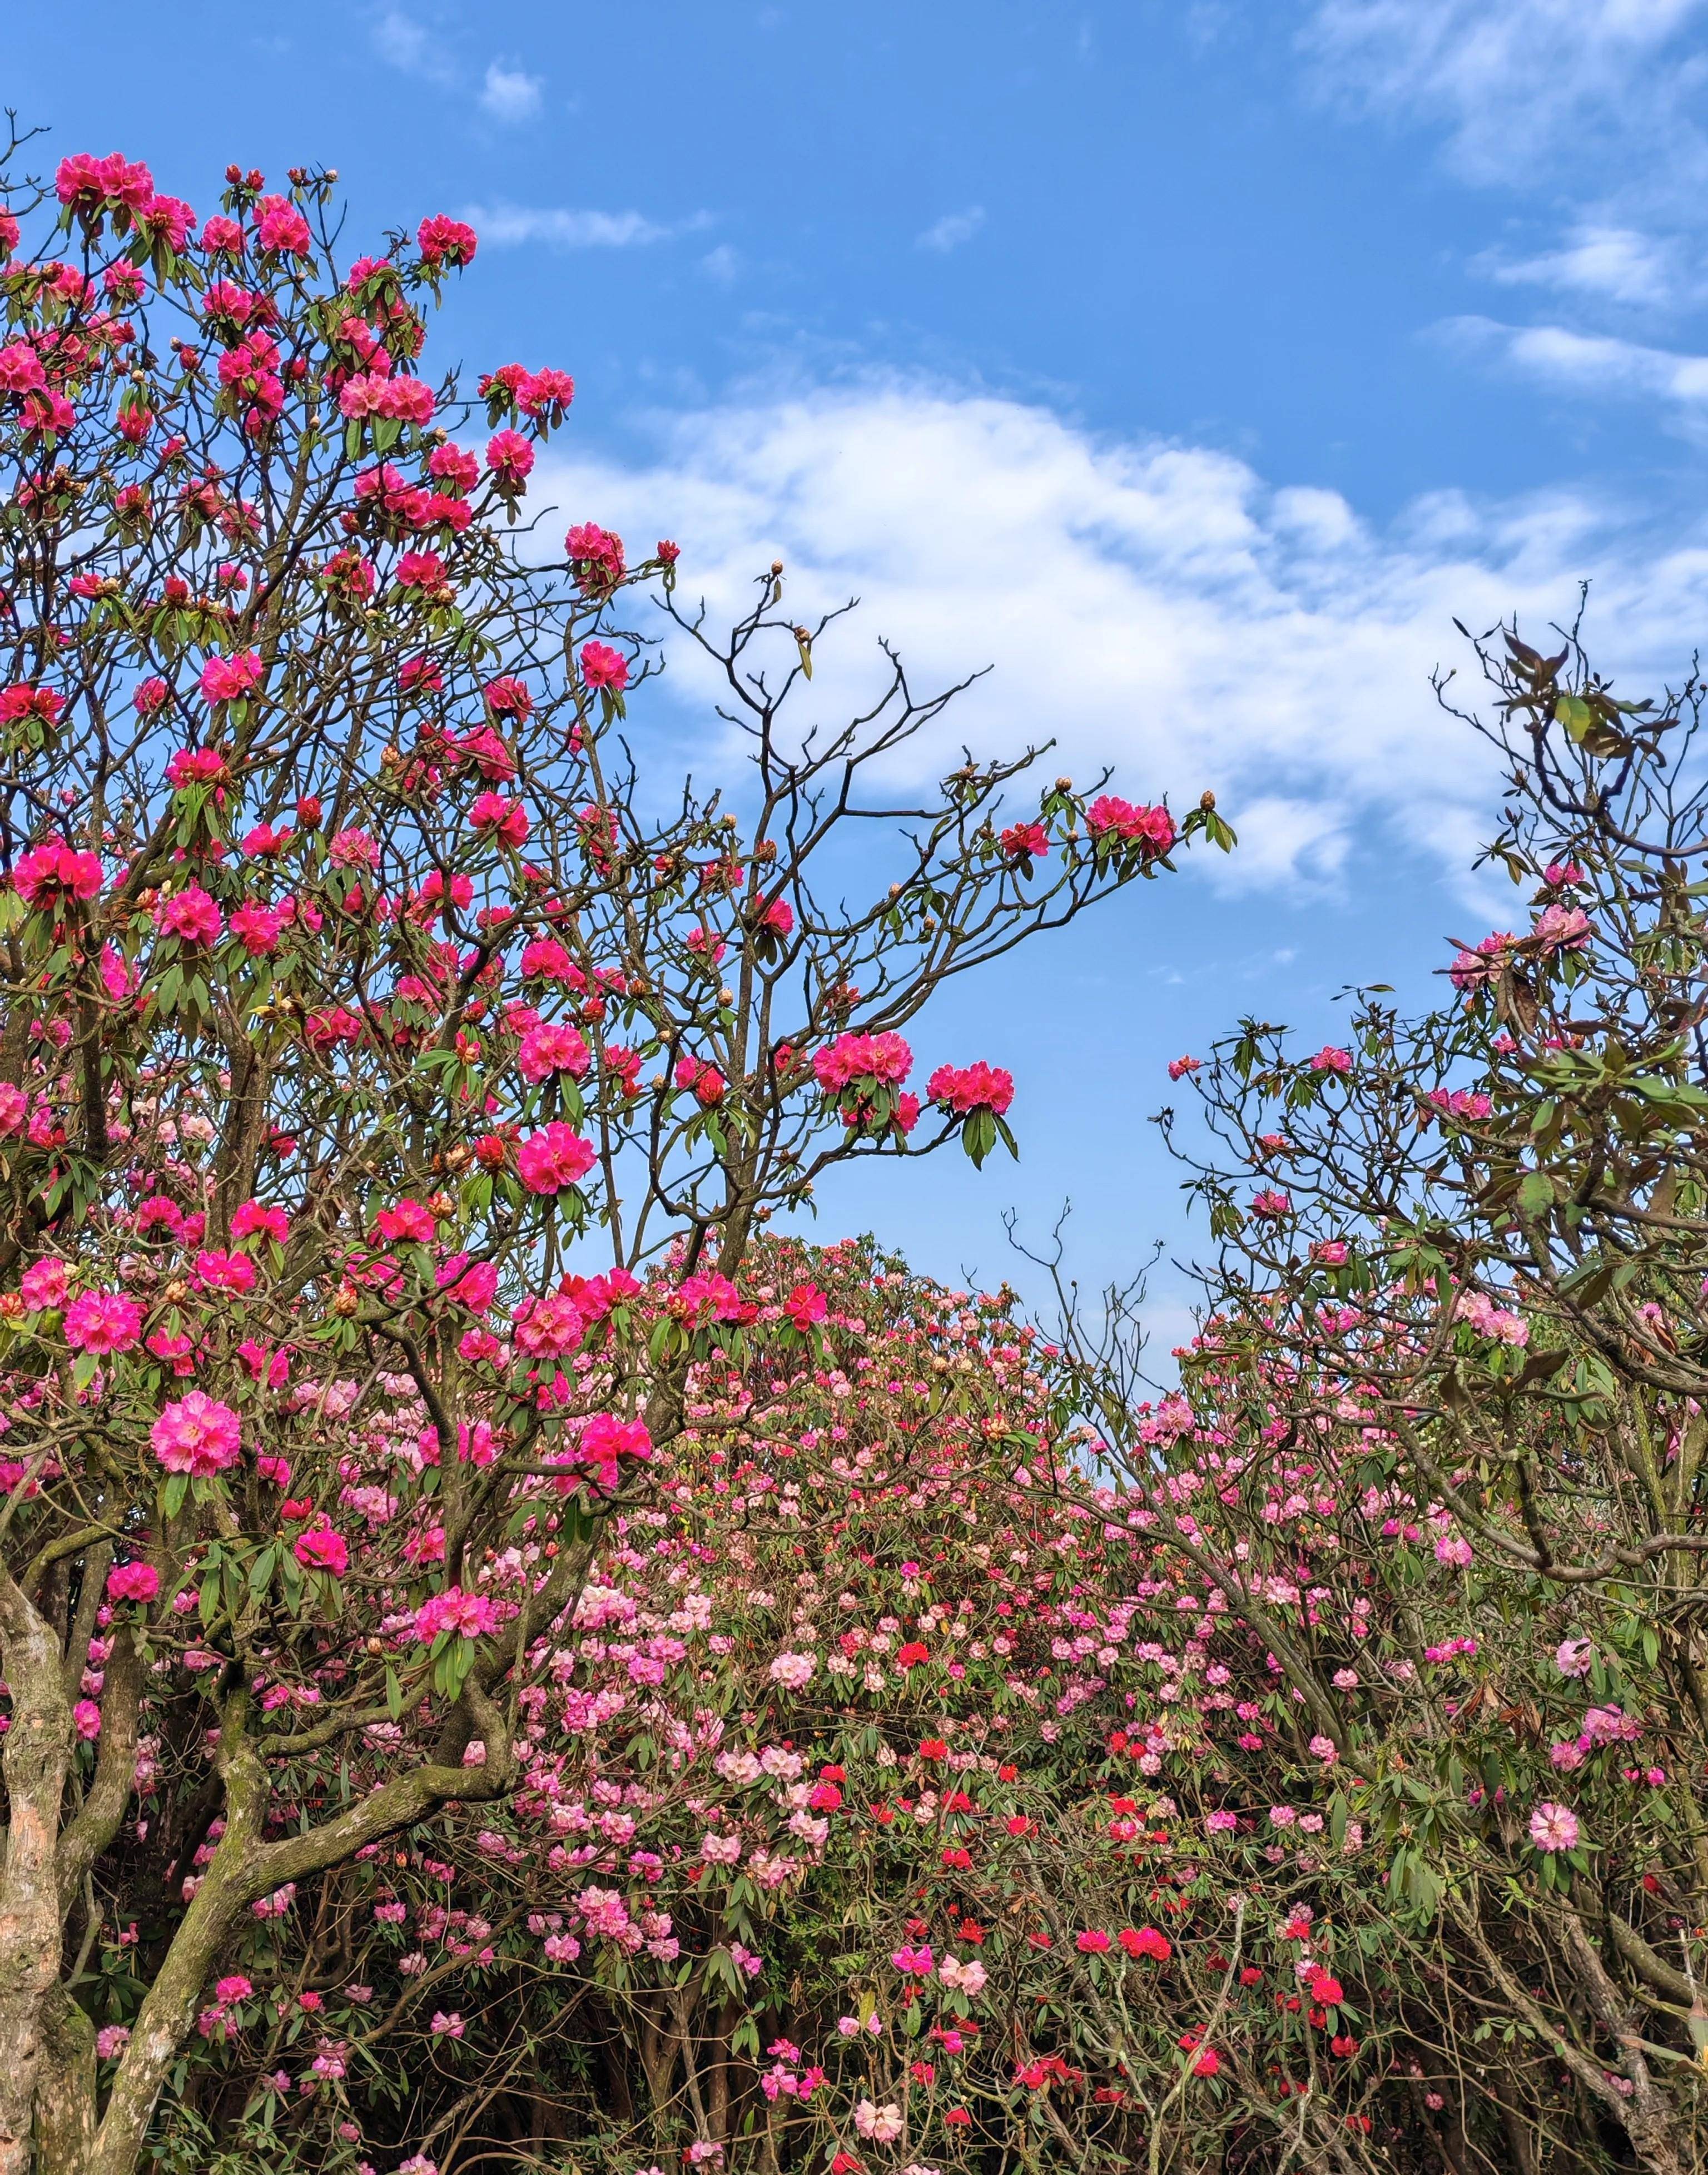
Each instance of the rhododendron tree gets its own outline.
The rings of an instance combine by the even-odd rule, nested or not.
[[[294,171],[281,189],[237,168],[205,218],[118,156],[67,159],[47,191],[5,185],[0,394],[5,535],[0,584],[0,1363],[6,1386],[0,1581],[8,1844],[0,1885],[0,2167],[121,2175],[188,2135],[203,2061],[259,2031],[280,2074],[331,2105],[347,2059],[331,2035],[299,2078],[285,2057],[326,1995],[282,2015],[272,1992],[290,1954],[323,1955],[381,1850],[510,1803],[529,1786],[533,1707],[567,1665],[605,1521],[656,1497],[695,1365],[746,1363],[760,1313],[739,1282],[756,1231],[834,1162],[1008,1138],[1009,1077],[983,1062],[931,1075],[922,1114],[903,1035],[937,989],[1134,879],[1163,873],[1185,834],[1230,843],[1208,799],[1183,822],[1056,781],[1026,808],[1023,854],[1000,836],[1035,756],[961,767],[908,806],[862,788],[941,712],[892,659],[860,719],[813,730],[793,722],[834,615],[797,626],[773,566],[727,637],[681,604],[673,542],[638,561],[596,522],[519,523],[541,444],[566,422],[575,388],[562,369],[504,363],[468,394],[424,370],[426,312],[479,239],[442,216],[354,260],[339,244],[332,176]],[[731,721],[727,784],[714,789],[637,773],[619,729],[659,667],[653,633],[699,644],[724,672]],[[214,2151],[272,2117],[210,2086]],[[825,1332],[805,1302],[773,1329],[802,1361]],[[870,904],[838,904],[854,842],[878,884]],[[434,2047],[466,2048],[471,2020],[447,2006]]]
[[[1704,691],[1694,679],[1659,702],[1624,702],[1568,637],[1548,655],[1505,632],[1478,646],[1499,703],[1488,735],[1509,762],[1506,818],[1488,855],[1527,896],[1518,928],[1450,947],[1446,1003],[1414,1021],[1373,996],[1358,1004],[1341,1047],[1295,1057],[1283,1030],[1251,1021],[1193,1077],[1222,1152],[1199,1155],[1196,1182],[1223,1249],[1208,1287],[1214,1310],[1165,1431],[1208,1450],[1174,1521],[1175,1541],[1260,1627],[1322,1747],[1317,1805],[1381,1838],[1385,1886],[1340,1907],[1412,1959],[1398,2044],[1403,2075],[1446,2076],[1442,2151],[1520,2166],[1638,2164],[1666,2172],[1702,2164],[1708,2012],[1701,1996],[1708,1858],[1700,1798],[1708,1748],[1700,1572],[1708,1341],[1708,1075],[1703,1039],[1705,787],[1696,748]],[[1143,1442],[1117,1374],[1103,1379],[1102,1414],[1131,1451]],[[1230,1500],[1253,1513],[1232,1556],[1201,1532]],[[1258,1513],[1315,1536],[1288,1568]]]

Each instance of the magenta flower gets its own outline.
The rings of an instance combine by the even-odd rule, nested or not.
[[[518,1153],[518,1169],[524,1186],[535,1194],[552,1195],[577,1182],[590,1169],[595,1158],[593,1146],[562,1121],[553,1121],[523,1142]]]
[[[238,1459],[241,1445],[241,1422],[236,1411],[202,1391],[192,1390],[182,1399],[166,1407],[154,1424],[150,1439],[158,1461],[167,1471],[208,1478],[230,1467]]]
[[[143,1315],[139,1304],[119,1294],[102,1291],[80,1294],[66,1310],[64,1326],[67,1342],[74,1348],[97,1355],[128,1351],[140,1341]]]

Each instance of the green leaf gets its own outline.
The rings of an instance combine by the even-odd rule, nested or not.
[[[1595,721],[1595,715],[1589,704],[1578,696],[1561,695],[1556,702],[1554,713],[1555,720],[1564,726],[1574,741],[1581,743]]]

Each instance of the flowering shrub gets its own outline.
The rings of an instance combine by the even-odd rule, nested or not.
[[[612,1719],[607,1587],[638,1517],[681,1519],[676,1451],[696,1369],[818,1352],[828,1317],[800,1294],[773,1320],[742,1281],[762,1227],[842,1158],[988,1147],[1007,1077],[974,1066],[923,1123],[900,1036],[941,982],[1067,920],[1177,845],[1166,818],[1111,852],[1068,781],[1038,795],[1028,854],[1002,854],[996,829],[1032,759],[966,767],[885,827],[895,875],[868,907],[830,905],[819,881],[844,824],[871,825],[860,782],[935,714],[892,660],[865,722],[801,748],[784,708],[832,621],[797,631],[773,567],[726,640],[677,604],[675,543],[640,556],[586,520],[545,559],[518,554],[509,530],[575,388],[561,369],[504,363],[465,393],[425,371],[426,312],[479,237],[441,215],[353,261],[335,243],[334,176],[294,171],[282,191],[235,167],[214,214],[160,194],[138,161],[73,157],[47,193],[0,183],[0,449],[5,507],[0,746],[8,808],[0,900],[0,1370],[4,1377],[0,1585],[8,1841],[0,1901],[0,2166],[106,2175],[245,2150],[333,2167],[362,2144],[350,2064],[398,2084],[385,2035],[356,2057],[354,1921],[380,1879],[468,1881],[538,1841],[540,1711]],[[641,787],[612,735],[653,668],[620,615],[637,583],[724,670],[756,759],[720,797]],[[568,1906],[549,1852],[528,1869],[561,1945],[611,1941],[663,1966],[666,1912],[603,1829]],[[427,2023],[433,2075],[484,2043],[472,1995],[446,1990]],[[805,1699],[826,1673],[803,1635],[764,1656],[766,1699]],[[385,2027],[397,2040],[444,1975],[406,1951]],[[628,1684],[664,1681],[692,1627],[648,1633]],[[758,1890],[776,1893],[818,1844],[773,1837]],[[429,2113],[416,2109],[393,2141],[422,2162]],[[1228,844],[1207,805],[1179,830]]]

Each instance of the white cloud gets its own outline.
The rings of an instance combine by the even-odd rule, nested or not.
[[[442,47],[426,29],[399,8],[384,9],[372,25],[371,40],[376,52],[383,62],[405,73],[443,84],[453,80],[454,72]]]
[[[1708,129],[1702,118],[1708,80],[1708,0],[1311,0],[1301,40],[1320,86],[1334,96],[1405,124],[1444,129],[1446,160],[1465,178],[1539,198],[1564,225],[1558,242],[1514,261],[1492,250],[1472,260],[1474,268],[1510,283],[1548,287],[1587,302],[1602,314],[1635,307],[1650,312],[1702,298],[1701,238],[1708,220]]]
[[[481,240],[498,247],[539,243],[565,248],[616,247],[649,244],[668,238],[674,229],[653,222],[633,209],[617,213],[561,208],[525,208],[501,203],[488,207],[469,206],[463,214],[475,228]]]
[[[973,206],[962,212],[943,216],[916,237],[917,247],[946,254],[972,239],[984,225],[985,214],[982,206]]]
[[[1532,179],[1540,160],[1551,154],[1571,156],[1579,173],[1607,187],[1606,157],[1589,159],[1586,136],[1613,125],[1625,165],[1673,164],[1681,147],[1672,130],[1662,154],[1661,138],[1665,122],[1684,112],[1701,79],[1701,56],[1684,47],[1684,34],[1703,19],[1708,0],[1318,0],[1303,38],[1331,84],[1380,107],[1448,122],[1457,162],[1478,178]]]
[[[701,269],[710,278],[724,285],[731,284],[739,276],[740,262],[738,253],[730,245],[724,243],[716,247],[700,260]]]
[[[1482,627],[1510,613],[1536,633],[1573,610],[1579,578],[1595,575],[1598,660],[1652,684],[1679,662],[1708,607],[1708,543],[1664,551],[1620,527],[1607,508],[1566,493],[1499,507],[1437,495],[1383,533],[1331,491],[1275,488],[1227,453],[1152,440],[1095,439],[1046,409],[916,382],[876,379],[841,388],[744,399],[654,424],[656,457],[639,464],[556,456],[541,479],[567,515],[681,543],[680,587],[724,613],[745,605],[752,574],[777,556],[789,567],[784,609],[805,616],[858,593],[862,611],[822,644],[809,705],[821,718],[870,692],[879,633],[897,643],[919,688],[991,662],[997,669],[952,707],[924,760],[952,760],[962,739],[992,751],[1055,737],[1060,766],[1082,778],[1114,762],[1127,791],[1189,805],[1207,785],[1240,829],[1243,847],[1217,880],[1255,886],[1332,877],[1357,843],[1424,845],[1462,868],[1483,833],[1494,793],[1492,761],[1466,730],[1439,713],[1428,681],[1434,665],[1472,666],[1451,619]],[[702,719],[713,692],[687,652],[670,652],[676,694]]]
[[[505,124],[517,124],[534,117],[540,110],[543,79],[496,60],[488,64],[478,105],[488,117]]]
[[[1495,354],[1509,366],[1560,391],[1582,397],[1624,397],[1656,401],[1673,409],[1674,422],[1696,437],[1708,415],[1708,357],[1676,352],[1608,335],[1586,334],[1559,325],[1516,327],[1472,316],[1453,320],[1440,329],[1446,337],[1468,350]]]
[[[1637,306],[1663,305],[1674,297],[1680,285],[1674,250],[1654,236],[1629,227],[1588,223],[1575,225],[1558,248],[1526,258],[1509,262],[1492,254],[1478,261],[1478,268],[1502,285],[1532,285]]]

